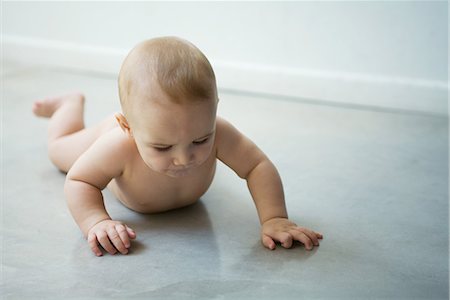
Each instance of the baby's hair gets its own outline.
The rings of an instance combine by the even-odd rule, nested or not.
[[[217,96],[216,79],[212,68],[207,58],[198,48],[188,41],[175,37],[160,37],[144,41],[134,47],[125,59],[119,74],[119,93],[123,111],[128,110],[128,105],[133,105],[130,102],[130,95],[144,95],[151,94],[152,83],[157,83],[159,87],[168,97],[172,102],[182,104],[192,101],[217,101]]]

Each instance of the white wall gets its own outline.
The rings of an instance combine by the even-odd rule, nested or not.
[[[447,114],[448,70],[448,10],[446,2],[377,2],[131,2],[3,2],[2,26],[4,59],[39,62],[45,64],[116,74],[125,55],[139,41],[151,37],[165,35],[177,35],[192,41],[209,57],[216,71],[220,87],[244,91],[282,95],[298,98],[313,98],[329,101]]]

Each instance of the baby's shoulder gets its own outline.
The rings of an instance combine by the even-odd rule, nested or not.
[[[97,147],[101,148],[105,152],[107,152],[114,156],[119,157],[123,160],[133,155],[136,151],[136,146],[134,140],[128,136],[122,131],[120,127],[116,127],[101,135],[97,141]]]
[[[233,125],[228,121],[223,118],[224,117],[217,116],[216,119],[216,134],[220,135],[227,131]]]
[[[222,148],[226,148],[237,142],[242,136],[242,135],[239,130],[228,121],[218,116],[216,120],[216,146],[219,151],[221,147]]]
[[[223,138],[225,131],[226,133],[226,128],[229,122],[224,119],[221,117],[217,116],[216,119],[215,139],[215,145],[216,147],[220,145]]]
[[[68,178],[83,178],[83,181],[91,183],[102,190],[112,178],[115,178],[121,175],[129,164],[133,156],[132,150],[133,142],[127,135],[122,132],[120,128],[114,128],[100,135],[96,140],[77,160],[69,171]]]

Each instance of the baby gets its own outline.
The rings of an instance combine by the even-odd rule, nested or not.
[[[261,238],[263,246],[274,250],[278,241],[284,248],[290,248],[294,241],[299,241],[309,250],[318,245],[322,235],[306,228],[299,227],[288,219],[281,180],[276,168],[263,152],[251,141],[225,120],[216,116],[218,97],[215,76],[210,63],[201,51],[189,42],[176,37],[162,37],[144,41],[136,46],[128,55],[122,65],[119,76],[119,91],[122,111],[89,128],[85,128],[83,119],[84,95],[75,93],[45,99],[34,102],[33,111],[37,116],[50,118],[48,133],[48,150],[51,161],[61,170],[67,173],[64,189],[70,211],[96,256],[103,256],[102,248],[111,254],[127,254],[136,235],[133,229],[120,221],[112,220],[105,209],[101,191],[107,186],[125,206],[139,213],[157,213],[193,204],[207,191],[214,177],[217,158],[228,166],[240,177],[246,180],[257,209],[261,226]]]

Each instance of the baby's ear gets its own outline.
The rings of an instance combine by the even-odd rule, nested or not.
[[[133,135],[130,127],[126,118],[125,117],[122,113],[116,113],[115,116],[116,120],[122,129],[129,137],[133,137]]]

